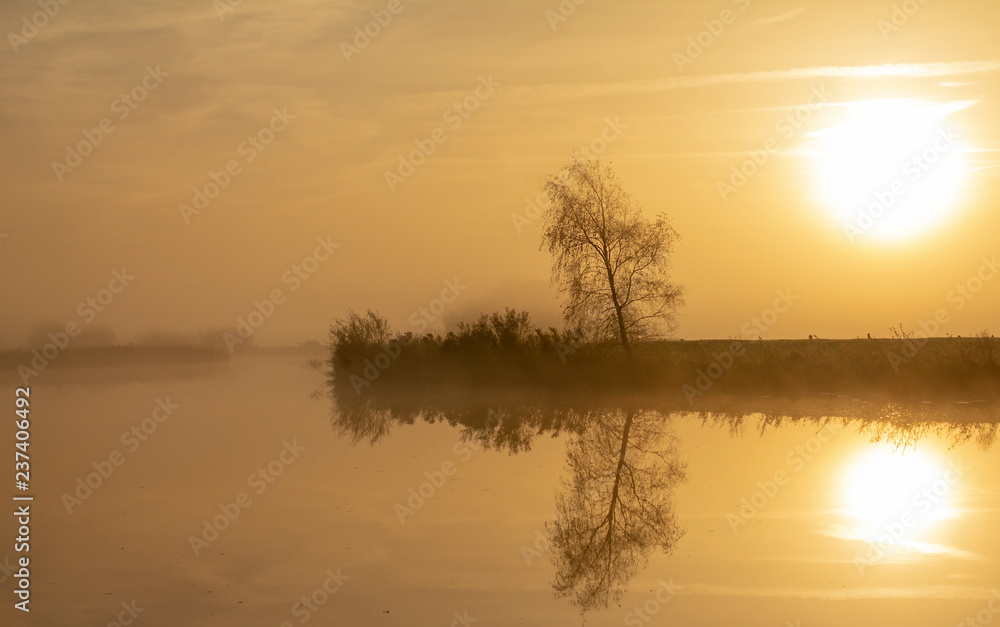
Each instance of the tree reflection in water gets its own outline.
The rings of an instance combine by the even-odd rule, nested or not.
[[[685,479],[683,464],[678,459],[676,438],[664,417],[652,412],[615,410],[588,415],[580,432],[572,437],[567,450],[568,477],[556,497],[557,519],[547,526],[556,568],[554,587],[557,595],[568,597],[583,611],[606,608],[610,603],[619,601],[629,582],[646,564],[654,547],[670,554],[683,533],[677,523],[672,490]]]
[[[631,579],[643,569],[655,548],[670,554],[683,534],[674,507],[674,489],[685,480],[685,465],[680,459],[671,415],[683,409],[669,403],[651,409],[638,409],[634,400],[590,402],[536,399],[515,395],[477,391],[474,395],[454,397],[425,393],[386,394],[360,397],[334,388],[333,427],[342,435],[356,442],[376,443],[398,425],[447,422],[462,432],[462,437],[489,450],[504,450],[512,454],[529,451],[538,436],[567,434],[566,475],[556,496],[556,519],[545,525],[556,571],[553,586],[558,597],[567,597],[584,612],[605,608],[621,599]],[[824,397],[809,399],[719,399],[714,411],[692,412],[708,428],[724,428],[736,437],[751,429],[763,434],[789,423],[838,422],[870,437],[873,442],[887,441],[904,448],[930,435],[957,443],[975,442],[984,449],[992,448],[997,439],[997,404],[931,404]]]

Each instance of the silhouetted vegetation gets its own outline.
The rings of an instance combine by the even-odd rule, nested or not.
[[[615,349],[614,343],[585,343],[582,332],[561,332],[555,329],[542,330],[533,326],[527,313],[508,309],[503,313],[485,314],[473,322],[460,324],[455,332],[417,336],[411,333],[392,333],[387,323],[376,312],[368,311],[364,316],[351,311],[345,319],[336,321],[330,331],[331,354],[327,370],[337,385],[349,386],[359,393],[376,382],[412,385],[440,384],[446,382],[487,385],[492,383],[534,385],[553,364],[564,364],[573,359],[579,367],[586,363],[602,364]],[[590,361],[577,359],[585,353]]]
[[[353,313],[333,325],[330,334],[331,355],[326,368],[331,385],[362,395],[379,386],[445,389],[463,385],[475,388],[510,387],[553,391],[639,393],[681,398],[688,409],[704,407],[709,398],[722,394],[781,395],[810,395],[822,393],[871,396],[886,395],[921,397],[948,395],[956,399],[995,398],[1000,390],[1000,341],[986,334],[969,338],[918,338],[907,336],[850,340],[770,340],[647,341],[634,345],[630,360],[616,341],[598,341],[581,331],[542,330],[532,324],[529,314],[509,309],[504,312],[485,315],[446,334],[394,333],[386,321],[370,310],[364,316]]]

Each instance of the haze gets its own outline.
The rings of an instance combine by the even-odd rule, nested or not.
[[[287,297],[255,337],[260,344],[285,344],[323,337],[330,321],[350,309],[378,308],[398,329],[409,330],[411,316],[455,281],[466,287],[434,322],[435,330],[507,306],[530,310],[538,324],[559,325],[559,303],[549,283],[550,261],[539,249],[539,224],[515,218],[580,147],[598,148],[595,156],[612,163],[627,188],[649,213],[666,212],[683,239],[673,259],[675,279],[688,289],[679,338],[735,337],[746,322],[773,304],[778,290],[791,290],[800,300],[765,333],[768,338],[884,336],[892,324],[913,327],[943,307],[952,315],[942,334],[965,335],[996,325],[1000,291],[980,270],[998,252],[996,196],[1000,182],[1000,52],[995,44],[1000,5],[983,1],[927,3],[895,31],[878,25],[893,14],[892,2],[584,2],[562,21],[553,21],[559,2],[408,2],[365,47],[344,53],[385,2],[122,2],[67,3],[35,36],[0,53],[0,76],[7,87],[0,105],[0,174],[5,194],[0,222],[0,289],[8,296],[0,315],[0,344],[21,345],[37,323],[79,322],[78,305],[107,286],[116,270],[136,277],[94,320],[128,342],[150,331],[191,332],[234,325],[277,288]],[[939,214],[919,233],[852,240],[819,198],[827,153],[818,153],[823,130],[834,127],[870,101],[890,101],[896,111],[947,109],[946,124],[961,140],[957,176],[940,185]],[[754,176],[724,199],[717,184],[771,139],[775,150]],[[700,32],[727,9],[733,19],[690,64],[677,62]],[[22,18],[38,11],[37,3],[17,0],[0,7],[4,32],[21,33]],[[317,250],[317,238],[340,245],[296,283],[285,274]],[[54,166],[87,136],[102,138],[71,172]],[[420,144],[434,151],[401,182],[386,180]],[[227,185],[196,214],[183,208],[214,179]],[[958,308],[949,296],[978,273],[981,287]],[[133,108],[119,99],[145,80],[146,97]],[[263,147],[243,143],[269,126],[274,141]],[[813,103],[789,134],[779,121]],[[476,110],[452,110],[465,100]]]

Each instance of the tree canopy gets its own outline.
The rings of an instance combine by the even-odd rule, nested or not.
[[[626,355],[631,356],[633,343],[638,340],[666,336],[674,330],[676,311],[683,302],[683,289],[671,280],[669,269],[670,256],[679,236],[662,213],[651,219],[644,214],[642,208],[624,189],[612,169],[595,160],[575,159],[562,176],[549,178],[544,187],[551,204],[543,216],[542,248],[553,256],[553,281],[567,298],[563,312],[567,323],[586,330],[599,339],[619,339]]]

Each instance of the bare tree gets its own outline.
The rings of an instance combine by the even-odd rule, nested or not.
[[[638,340],[662,336],[674,331],[676,310],[683,302],[683,289],[670,280],[669,257],[679,236],[662,213],[652,221],[644,215],[639,204],[623,190],[621,183],[610,168],[595,160],[575,159],[562,176],[550,178],[544,187],[551,204],[543,217],[544,225],[542,245],[554,257],[553,280],[568,299],[564,307],[564,316],[567,322],[584,328],[602,339],[618,338],[627,356],[632,357],[632,343]]]

